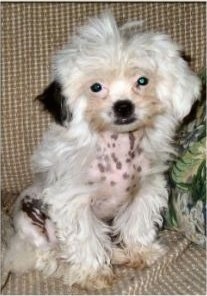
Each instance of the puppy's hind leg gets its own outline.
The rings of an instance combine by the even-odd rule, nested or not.
[[[30,270],[34,269],[37,259],[36,250],[35,246],[30,243],[29,241],[22,239],[18,233],[15,233],[10,239],[6,253],[4,258],[3,265],[4,270],[8,272],[10,271],[16,273],[22,273],[27,272]]]
[[[40,206],[41,202],[38,194],[37,196],[38,188],[35,190],[34,186],[29,188],[21,194],[16,203],[13,222],[14,222],[14,235],[8,240],[8,248],[4,260],[4,269],[17,273],[23,273],[35,269],[43,270],[48,273],[52,273],[56,267],[56,261],[54,257],[55,238],[53,225],[49,218],[42,211]]]

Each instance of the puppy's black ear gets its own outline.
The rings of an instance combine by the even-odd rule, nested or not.
[[[72,115],[69,109],[66,105],[66,98],[62,95],[61,90],[62,92],[61,87],[59,83],[57,81],[53,81],[44,91],[43,93],[36,97],[36,99],[43,103],[45,109],[51,113],[56,122],[62,125],[66,125],[72,118]]]

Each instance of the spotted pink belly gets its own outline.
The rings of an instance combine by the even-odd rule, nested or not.
[[[112,219],[116,214],[120,207],[129,200],[132,199],[139,189],[139,185],[142,178],[147,172],[149,167],[149,163],[140,147],[140,137],[138,137],[136,133],[122,134],[113,134],[107,133],[102,136],[97,147],[97,151],[96,156],[89,169],[88,174],[87,183],[92,186],[95,184],[98,189],[92,198],[91,204],[94,211],[99,218],[106,219]]]

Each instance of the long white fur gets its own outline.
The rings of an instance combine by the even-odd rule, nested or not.
[[[63,86],[63,93],[73,114],[73,120],[69,123],[67,128],[54,124],[44,136],[42,142],[33,156],[33,170],[38,175],[36,184],[37,190],[42,186],[43,190],[39,194],[43,201],[50,205],[49,215],[55,226],[59,244],[58,252],[54,256],[52,249],[43,249],[33,252],[36,263],[29,261],[27,266],[18,263],[24,261],[24,256],[16,254],[18,247],[18,239],[13,239],[9,253],[12,259],[13,270],[25,271],[33,267],[42,270],[47,269],[48,274],[54,272],[57,267],[53,260],[60,257],[68,263],[68,273],[64,275],[69,284],[77,283],[87,287],[89,281],[96,281],[97,287],[106,284],[103,278],[112,277],[111,268],[111,260],[114,247],[109,235],[117,235],[117,240],[132,251],[133,247],[139,249],[149,247],[156,251],[152,261],[162,255],[162,249],[154,241],[156,236],[155,223],[162,225],[161,209],[167,206],[168,195],[163,173],[167,168],[166,162],[174,151],[172,144],[174,134],[178,123],[188,114],[193,103],[199,97],[200,82],[187,65],[180,57],[180,49],[168,36],[159,33],[141,32],[127,38],[126,34],[119,30],[113,16],[109,14],[105,14],[98,18],[94,18],[84,27],[80,29],[78,33],[54,59],[54,78]],[[92,161],[98,137],[97,133],[92,131],[85,117],[84,113],[87,106],[87,101],[84,95],[77,97],[77,85],[93,73],[94,77],[102,72],[106,73],[111,68],[117,69],[121,72],[129,64],[133,66],[138,64],[142,68],[152,71],[157,71],[159,77],[156,89],[156,95],[165,107],[165,113],[157,116],[154,128],[146,129],[146,136],[143,140],[142,148],[154,164],[151,170],[143,181],[137,197],[129,204],[124,205],[115,218],[113,228],[106,224],[95,216],[90,207],[90,198],[96,188],[84,184],[86,169]],[[19,243],[21,247],[23,241],[28,241],[28,236],[22,234],[22,226],[17,223],[17,236],[21,236]],[[28,253],[32,253],[31,248],[35,249],[35,239],[29,243]],[[38,258],[37,252],[41,253]]]

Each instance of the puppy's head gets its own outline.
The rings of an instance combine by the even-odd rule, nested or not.
[[[200,81],[189,68],[186,62],[181,58],[180,49],[168,36],[159,33],[139,32],[131,35],[126,26],[119,29],[112,15],[106,13],[99,18],[94,18],[73,37],[70,42],[56,57],[54,61],[54,73],[55,79],[60,87],[61,95],[64,99],[64,121],[70,120],[71,116],[65,115],[70,111],[73,115],[73,120],[78,123],[83,120],[88,122],[91,127],[97,130],[114,130],[118,132],[126,132],[153,125],[158,116],[173,116],[176,122],[182,120],[189,112],[193,103],[199,95]]]

